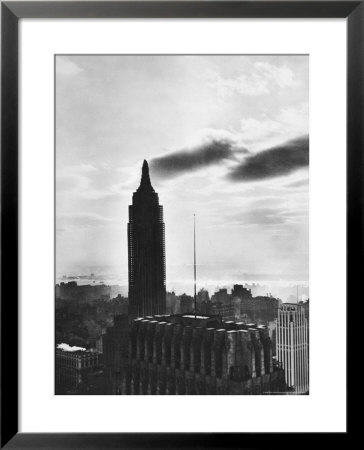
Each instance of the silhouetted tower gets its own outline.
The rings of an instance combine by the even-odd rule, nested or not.
[[[148,163],[144,160],[140,185],[137,191],[133,193],[132,205],[129,206],[128,241],[129,294],[129,313],[132,318],[158,314],[165,314],[166,308],[165,265],[165,226],[163,220],[163,206],[159,206],[159,199],[151,184]]]

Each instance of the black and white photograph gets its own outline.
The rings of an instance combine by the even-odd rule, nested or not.
[[[207,55],[129,54],[58,54],[54,56],[55,87],[55,395],[309,395],[309,56],[305,54]]]

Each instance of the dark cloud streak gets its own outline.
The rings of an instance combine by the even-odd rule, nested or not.
[[[309,162],[309,140],[308,136],[303,136],[284,143],[278,146],[253,154],[249,153],[245,148],[239,147],[233,142],[228,140],[214,140],[194,148],[190,149],[184,149],[152,159],[150,162],[151,171],[153,175],[159,178],[170,178],[209,166],[218,164],[226,160],[235,160],[237,164],[231,168],[227,176],[231,180],[235,182],[244,182],[262,180],[287,175],[300,168],[308,166]],[[246,157],[242,160],[237,158],[239,154]]]
[[[277,177],[289,174],[300,168],[308,166],[309,162],[309,140],[308,136],[303,136],[287,142],[278,146],[260,152],[246,157],[242,162],[231,170],[228,176],[232,181],[241,182],[255,181]]]
[[[218,163],[228,159],[235,159],[235,152],[244,153],[248,153],[246,149],[240,148],[236,148],[232,142],[227,140],[214,140],[193,149],[180,150],[160,157],[153,158],[150,163],[151,170],[153,174],[159,177],[172,177]]]

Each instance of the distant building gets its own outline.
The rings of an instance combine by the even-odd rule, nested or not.
[[[267,322],[266,325],[269,335],[270,338],[272,342],[272,348],[273,354],[275,357],[276,353],[276,329],[277,325],[275,320],[273,321]]]
[[[212,302],[209,300],[205,300],[207,301],[202,301],[197,305],[198,311],[198,313],[203,315],[207,315],[209,316],[213,314],[212,311]]]
[[[193,297],[188,295],[184,293],[180,297],[180,312],[181,314],[190,313],[194,311],[194,301]]]
[[[305,300],[307,301],[303,301],[299,302],[300,306],[301,304],[303,308],[305,313],[305,316],[309,323],[309,299]]]
[[[108,300],[110,299],[111,287],[103,284],[95,285],[78,285],[76,281],[71,281],[66,283],[62,282],[56,285],[56,290],[55,294],[57,299],[68,300],[76,300],[80,302],[89,302],[101,299]]]
[[[56,378],[55,391],[56,394],[78,394],[95,393],[90,391],[89,377],[100,372],[100,368],[99,353],[84,350],[68,351],[57,348],[56,351],[56,359],[55,374]]]
[[[245,314],[249,317],[251,321],[256,322],[266,322],[273,321],[277,318],[278,312],[278,308],[281,302],[280,300],[275,298],[271,296],[265,296],[249,297],[247,296],[241,300],[240,307],[240,312],[242,315]]]
[[[159,205],[158,195],[153,188],[150,181],[148,164],[144,160],[140,186],[133,194],[132,205],[129,206],[128,241],[129,294],[129,314],[133,317],[142,317],[153,314],[164,314],[166,310],[165,265],[165,226],[163,220],[163,206]]]
[[[114,326],[107,328],[106,333],[102,335],[103,358],[105,381],[107,388],[107,394],[121,394],[121,384],[122,374],[127,363],[129,347],[129,332],[128,315],[119,315],[114,317]]]
[[[197,294],[197,302],[198,304],[204,302],[209,302],[210,300],[209,294],[207,290],[202,288]]]
[[[288,303],[284,303],[279,307],[278,314],[276,321],[276,352],[277,358],[284,369],[288,387],[293,388],[295,393],[300,394],[308,393],[309,389],[309,369],[308,352],[309,348],[308,327],[308,322],[305,316],[305,311],[303,305]]]
[[[175,314],[179,312],[178,310],[179,306],[179,298],[180,297],[176,296],[175,292],[167,292],[166,297],[166,313],[169,314]]]
[[[106,329],[103,329],[101,335],[97,338],[95,344],[97,353],[98,351],[100,355],[100,361],[103,361],[103,337],[106,333]]]
[[[228,304],[231,303],[231,297],[228,293],[226,288],[221,288],[223,289],[220,289],[212,295],[211,300],[214,303]]]
[[[227,303],[217,302],[213,302],[211,306],[211,314],[214,315],[221,316],[222,320],[235,321],[236,319],[236,311],[235,304],[232,302]]]
[[[124,375],[122,383],[122,393],[147,395],[166,394],[177,395],[186,394],[209,395],[226,394],[237,395],[286,393],[284,371],[273,363],[271,343],[267,330],[264,326],[222,321],[219,317],[182,314],[171,316],[163,315],[135,319],[132,323],[129,352],[129,366]]]
[[[235,284],[233,287],[231,294],[233,298],[237,298],[243,300],[248,299],[252,299],[252,295],[251,290],[244,287],[243,285]]]

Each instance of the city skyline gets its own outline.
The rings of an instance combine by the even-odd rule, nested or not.
[[[261,56],[102,56],[56,56],[56,198],[57,234],[56,271],[66,273],[95,265],[113,267],[127,283],[127,244],[126,227],[129,201],[139,182],[141,162],[145,159],[149,162],[153,184],[165,209],[166,237],[167,289],[172,289],[177,282],[193,284],[193,213],[197,219],[198,281],[204,286],[242,281],[244,274],[262,274],[284,280],[308,281],[308,56]]]

